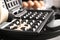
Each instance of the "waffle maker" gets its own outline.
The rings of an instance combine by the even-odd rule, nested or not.
[[[26,37],[32,38],[32,37],[37,35],[41,33],[45,33],[43,32],[47,30],[45,28],[47,27],[45,27],[47,23],[51,21],[53,18],[53,14],[55,13],[51,10],[27,10],[23,9],[21,5],[22,1],[23,0],[2,0],[5,4],[6,7],[9,12],[9,14],[13,15],[14,16],[12,20],[13,21],[7,22],[9,23],[2,24],[2,26],[0,28],[0,35],[2,36],[9,37],[18,38],[22,37],[21,38],[23,37],[28,38]],[[11,5],[10,6],[10,4],[11,4]],[[14,5],[13,6],[13,4],[14,4]]]

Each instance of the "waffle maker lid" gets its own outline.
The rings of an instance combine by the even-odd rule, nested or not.
[[[9,13],[14,14],[14,13],[17,14],[18,12],[22,7],[22,0],[4,0],[6,7],[9,12]]]
[[[4,1],[8,10],[11,10],[16,8],[19,7],[21,8],[22,0],[13,0],[9,1],[5,0]]]

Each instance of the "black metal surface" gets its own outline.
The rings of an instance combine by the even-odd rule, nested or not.
[[[0,36],[0,39],[7,40],[30,40],[28,39],[33,40],[45,40],[50,39],[56,37],[60,35],[60,31],[55,32],[53,31],[49,31],[45,32],[43,34],[39,34],[35,36],[29,36],[31,37],[27,36],[23,37],[21,35],[21,39],[20,37],[18,38],[11,37],[5,36]]]

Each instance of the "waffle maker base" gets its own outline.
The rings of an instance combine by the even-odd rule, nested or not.
[[[41,31],[40,33],[34,32],[28,32],[20,31],[22,32],[13,30],[2,29],[4,30],[0,29],[0,34],[3,38],[7,38],[20,39],[33,39],[40,35],[43,35],[49,32],[45,31],[44,32],[44,28],[46,28],[46,24],[50,22],[53,18],[53,12],[52,14],[48,20],[44,27]]]

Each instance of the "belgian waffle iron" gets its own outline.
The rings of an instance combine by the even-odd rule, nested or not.
[[[21,5],[21,1],[23,0],[2,0],[5,4],[6,7],[10,14],[14,15],[14,17],[12,21],[7,23],[6,24],[1,26],[0,29],[0,33],[2,36],[11,37],[17,38],[24,37],[29,37],[30,36],[31,37],[44,32],[45,31],[46,31],[45,27],[48,22],[52,20],[53,16],[53,11],[51,10],[23,10]]]

